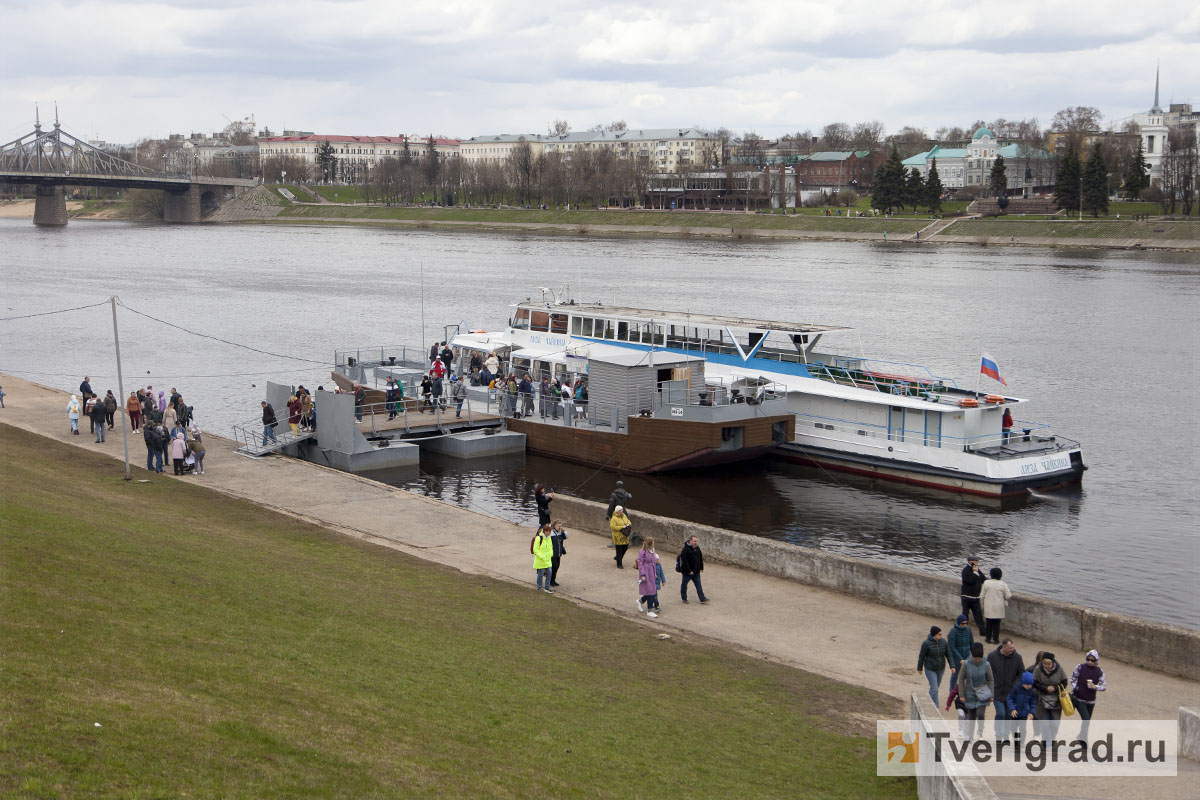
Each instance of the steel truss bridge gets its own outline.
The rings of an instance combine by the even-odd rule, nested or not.
[[[163,190],[164,194],[164,220],[170,222],[200,222],[202,208],[212,207],[244,190],[258,185],[258,180],[195,175],[157,170],[127,161],[93,146],[62,129],[57,119],[50,131],[44,131],[39,120],[33,132],[0,146],[0,182],[36,185],[34,222],[39,225],[58,226],[67,224],[64,186],[96,186]]]

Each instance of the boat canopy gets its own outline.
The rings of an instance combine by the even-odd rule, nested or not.
[[[798,322],[776,321],[752,318],[704,314],[694,314],[681,312],[574,302],[542,303],[531,300],[517,305],[520,307],[565,314],[643,320],[660,324],[673,324],[691,327],[704,327],[744,329],[764,331],[774,331],[791,334],[811,334],[853,330],[847,327]]]

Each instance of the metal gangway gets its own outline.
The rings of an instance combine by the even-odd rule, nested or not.
[[[254,458],[281,451],[288,446],[311,438],[316,435],[316,430],[302,430],[297,434],[293,434],[287,424],[277,424],[274,430],[274,437],[268,437],[264,445],[264,424],[259,420],[233,425],[234,439],[239,445],[235,452],[242,455]]]

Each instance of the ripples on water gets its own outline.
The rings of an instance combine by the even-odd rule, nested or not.
[[[97,302],[117,293],[127,305],[172,322],[277,353],[325,362],[337,347],[422,341],[421,306],[426,343],[441,337],[441,325],[465,320],[473,327],[498,327],[514,302],[545,286],[571,286],[576,297],[625,304],[846,325],[859,331],[842,339],[841,351],[924,364],[971,384],[983,348],[997,357],[1013,394],[1034,399],[1024,414],[1082,442],[1088,470],[1081,491],[1040,495],[1008,509],[770,460],[716,471],[643,478],[626,476],[635,508],[953,576],[971,550],[1002,569],[1014,589],[1200,628],[1195,585],[1200,558],[1196,537],[1200,258],[1193,254],[836,243],[779,243],[545,238],[356,228],[169,226],[73,220],[67,230],[40,230],[25,221],[0,220],[0,259],[5,317]],[[177,387],[196,408],[201,424],[224,434],[234,422],[255,418],[265,380],[316,386],[329,381],[322,365],[268,356],[188,335],[122,311],[121,332],[127,392],[136,386]],[[529,518],[532,484],[543,480],[559,491],[605,500],[616,476],[530,455],[490,461],[455,462],[426,457],[419,472],[381,476],[390,482],[514,521]],[[87,372],[95,385],[116,390],[109,310],[105,308],[0,324],[0,370],[72,391]]]

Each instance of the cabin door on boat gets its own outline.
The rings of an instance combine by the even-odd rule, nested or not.
[[[888,424],[888,439],[891,441],[904,441],[905,408],[901,407],[889,407]]]

